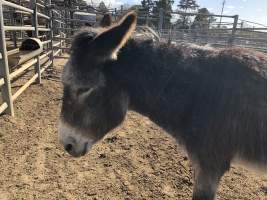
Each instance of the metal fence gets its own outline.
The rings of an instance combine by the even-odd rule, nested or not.
[[[36,83],[40,84],[42,79],[42,73],[49,67],[53,68],[54,58],[69,58],[62,55],[69,51],[70,43],[74,33],[82,26],[91,26],[95,24],[97,20],[103,13],[92,7],[76,5],[66,5],[66,1],[54,1],[51,4],[51,0],[14,0],[8,1],[4,0],[0,0],[0,114],[5,113],[14,116],[14,102],[32,83]],[[40,52],[32,51],[23,51],[20,47],[27,38],[35,39],[41,42]],[[25,72],[31,75],[28,80],[18,87],[16,83]],[[78,18],[83,13],[87,16],[92,15],[97,18],[92,21],[85,19]],[[114,17],[117,10],[108,10]],[[62,2],[62,5],[58,5],[58,3]]]
[[[4,0],[0,0],[0,86],[2,99],[0,97],[0,114],[4,112],[14,116],[14,102],[33,82],[41,83],[42,73],[49,67],[53,67],[54,58],[69,58],[62,53],[69,51],[70,43],[74,33],[82,26],[93,26],[104,13],[90,6],[71,6],[51,4],[51,0],[13,0],[13,2]],[[202,45],[208,44],[215,47],[238,46],[255,49],[267,52],[267,27],[248,27],[244,26],[245,20],[240,20],[238,15],[231,16],[176,12],[165,13],[160,9],[158,15],[151,16],[148,12],[138,11],[138,25],[137,32],[143,32],[135,37],[151,37],[158,41],[159,40],[172,43],[194,43]],[[24,52],[19,47],[25,39],[30,37],[37,38],[41,41],[42,49],[38,54],[31,52]],[[192,23],[189,27],[179,23],[179,19],[193,20],[197,17],[203,16],[206,20],[205,24]],[[32,71],[30,79],[17,89],[14,86],[15,81],[23,74]],[[114,20],[119,19],[127,10],[120,9],[108,9]],[[82,15],[87,16],[95,14],[95,19],[90,22],[90,20],[77,17],[78,14]],[[19,60],[13,64],[12,57],[19,57]],[[174,22],[170,22],[170,18],[174,19]]]
[[[201,45],[208,45],[216,47],[228,47],[235,46],[248,48],[255,49],[260,51],[267,52],[267,26],[260,24],[239,19],[239,15],[225,15],[203,14],[196,13],[172,12],[167,14],[173,18],[171,19],[176,19],[176,22],[166,24],[166,14],[161,10],[158,17],[157,16],[151,17],[144,13],[140,13],[146,24],[154,27],[158,32],[162,40],[167,42],[180,43],[186,42],[187,43],[193,43]],[[193,22],[188,25],[179,24],[179,19],[184,19],[186,18],[191,19]],[[198,21],[194,19],[198,17],[205,17],[204,23],[195,23]],[[250,26],[246,27],[244,26],[244,22],[250,23]]]
[[[61,50],[55,51],[54,47],[58,45],[58,44],[54,42],[53,29],[53,9],[51,9],[51,1],[49,0],[45,2],[38,0],[38,3],[36,0],[20,2],[15,3],[3,0],[0,0],[0,86],[2,99],[0,99],[0,114],[5,112],[13,116],[14,114],[14,102],[33,82],[41,83],[41,75],[48,67],[53,66],[53,62],[54,56],[60,54]],[[31,51],[24,51],[18,47],[26,37],[27,34],[32,37],[40,39],[41,43],[41,51],[39,51],[37,55],[32,53]],[[12,85],[17,78],[30,70],[34,71],[29,80],[17,89],[13,89]],[[12,66],[12,57],[17,59],[14,66]]]

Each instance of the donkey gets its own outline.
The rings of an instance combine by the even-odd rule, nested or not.
[[[65,149],[71,155],[77,157],[85,155],[97,141],[101,140],[105,134],[122,123],[128,109],[134,110],[149,118],[184,145],[193,164],[195,172],[195,179],[192,200],[210,200],[214,199],[219,182],[224,173],[230,168],[230,164],[237,158],[267,169],[267,57],[263,54],[242,49],[228,49],[216,50],[209,48],[200,48],[183,45],[174,46],[166,44],[131,38],[136,26],[136,13],[130,12],[118,22],[106,28],[90,29],[77,34],[72,44],[70,57],[63,71],[62,80],[64,88],[62,106],[59,125],[59,138]]]

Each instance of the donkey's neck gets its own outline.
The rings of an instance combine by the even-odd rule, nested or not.
[[[118,60],[108,67],[107,77],[108,76],[122,87],[128,94],[130,98],[130,109],[138,112],[150,118],[165,129],[172,129],[170,121],[174,123],[176,128],[179,123],[183,124],[182,120],[184,115],[188,110],[192,104],[190,96],[192,95],[195,86],[194,79],[194,68],[190,67],[195,62],[193,58],[190,66],[185,66],[185,60],[187,56],[185,54],[186,51],[182,51],[176,48],[165,45],[156,46],[152,43],[148,41],[140,41],[130,40],[127,44],[121,51],[118,56]]]

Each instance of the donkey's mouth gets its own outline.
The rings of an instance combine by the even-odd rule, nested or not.
[[[81,156],[83,156],[90,150],[88,148],[89,144],[87,141],[84,146],[84,148],[82,152]]]
[[[71,156],[76,157],[80,157],[85,155],[92,147],[96,140],[86,137],[78,132],[76,129],[65,123],[61,121],[60,120],[59,127],[59,139],[60,143],[64,146],[65,151],[67,151]]]
[[[70,144],[65,145],[64,148],[71,156],[75,157],[79,157],[84,156],[91,148],[91,144],[90,146],[89,142],[86,142],[81,149],[77,150],[74,145]]]

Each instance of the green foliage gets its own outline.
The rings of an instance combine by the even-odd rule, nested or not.
[[[87,2],[83,0],[77,0],[77,2],[78,4],[83,6],[87,6]]]
[[[108,9],[103,1],[101,1],[98,6],[98,10],[103,13],[109,12],[108,11]]]
[[[183,10],[185,12],[187,12],[189,10],[197,10],[199,6],[198,5],[195,0],[180,0],[179,4],[178,5],[178,9]],[[181,15],[180,17],[180,21],[177,21],[178,27],[184,29],[188,29],[191,22],[189,17],[185,15]]]
[[[196,16],[193,23],[191,27],[195,29],[207,29],[209,28],[211,23],[212,23],[217,20],[214,17],[206,16],[211,14],[207,8],[202,8],[198,10],[198,14],[200,14]]]
[[[189,9],[195,10],[199,7],[195,0],[180,0],[179,5],[178,3],[178,8],[182,9],[180,10],[185,10],[185,11]]]
[[[155,1],[154,4],[152,12],[154,17],[159,19],[160,11],[161,8],[163,12],[163,28],[170,28],[171,24],[171,18],[172,6],[174,2],[174,0],[157,0],[159,1]]]
[[[86,6],[88,5],[86,1],[84,0],[65,0],[64,2],[60,1],[54,1],[56,5],[60,5],[60,6],[64,5],[69,8],[75,6]]]
[[[154,4],[153,0],[143,0],[141,1],[142,11],[149,13],[151,13],[154,6]]]
[[[142,6],[140,5],[132,5],[132,6],[128,8],[128,10],[132,10],[137,12],[142,9]]]

